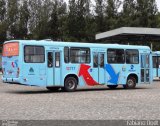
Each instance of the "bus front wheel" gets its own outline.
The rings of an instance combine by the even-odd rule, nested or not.
[[[133,77],[129,77],[127,80],[127,81],[126,85],[124,85],[122,86],[126,89],[134,89],[136,86],[136,79]]]
[[[65,79],[64,86],[64,90],[68,92],[72,92],[76,90],[78,82],[76,78],[72,77],[69,77]]]

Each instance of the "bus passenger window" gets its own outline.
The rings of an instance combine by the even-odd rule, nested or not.
[[[157,57],[155,56],[154,55],[152,59],[153,61],[153,68],[155,68],[159,67],[157,63]]]
[[[149,59],[149,55],[146,55],[146,68],[149,68],[150,64]]]
[[[98,53],[94,53],[93,56],[93,67],[97,68],[98,66]]]
[[[72,46],[70,53],[70,59],[71,63],[90,63],[90,49],[88,48],[80,48],[76,47],[78,48],[74,47],[74,49]]]
[[[126,52],[126,63],[129,64],[138,64],[139,62],[139,54],[138,50],[132,49],[127,49]]]
[[[49,68],[53,67],[53,53],[52,52],[48,52],[48,57],[47,55],[48,59],[48,66]]]
[[[27,45],[25,46],[24,47],[24,59],[25,63],[44,63],[45,61],[45,51],[43,50],[45,50],[43,46],[33,46]]]
[[[160,57],[158,57],[158,62],[157,60],[158,64],[158,68],[160,68]]]
[[[55,67],[60,67],[60,52],[55,52]]]
[[[107,56],[108,60],[107,58],[108,63],[121,64],[123,64],[125,62],[124,55],[124,50],[122,49],[108,49],[107,54]]]
[[[100,67],[103,68],[104,66],[104,54],[100,54]]]
[[[69,47],[64,47],[64,61],[65,63],[69,63]]]

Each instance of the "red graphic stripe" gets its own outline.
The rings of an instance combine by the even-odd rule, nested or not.
[[[82,76],[87,85],[91,86],[98,85],[99,85],[99,83],[95,81],[89,73],[88,70],[91,66],[85,65],[86,64],[81,64],[80,67],[79,74],[78,75],[79,77]]]

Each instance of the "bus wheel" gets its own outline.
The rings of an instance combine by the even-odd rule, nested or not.
[[[72,92],[76,90],[78,82],[76,81],[78,80],[73,77],[69,77],[65,79],[64,86],[64,90],[68,92]]]
[[[134,89],[136,86],[136,79],[133,77],[129,77],[127,80],[127,84],[122,86],[125,88],[126,89]]]
[[[60,88],[61,87],[45,87],[50,91],[58,91]]]
[[[118,85],[107,85],[110,89],[114,89],[118,87]]]

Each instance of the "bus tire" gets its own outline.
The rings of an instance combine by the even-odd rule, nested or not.
[[[77,88],[77,86],[78,82],[76,78],[72,77],[68,77],[65,79],[64,86],[64,90],[68,92],[72,92],[76,90]]]
[[[58,91],[60,88],[61,87],[45,87],[50,91]]]
[[[107,85],[110,89],[114,89],[118,87],[118,85]]]
[[[128,77],[126,85],[124,85],[122,86],[126,89],[134,89],[136,86],[136,78],[135,78],[131,76],[129,77]]]

